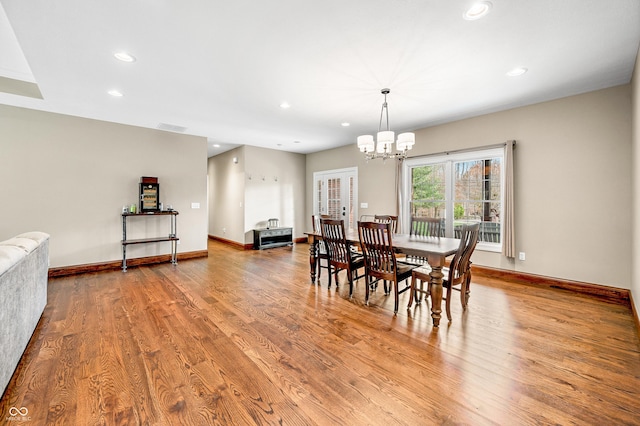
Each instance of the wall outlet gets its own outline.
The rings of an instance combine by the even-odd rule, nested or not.
[[[519,252],[519,260],[521,261],[525,261],[526,259],[525,252]]]
[[[368,203],[362,202],[364,203],[360,203],[360,208],[368,208]]]

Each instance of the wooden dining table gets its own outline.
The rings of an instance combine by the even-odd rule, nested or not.
[[[456,253],[460,244],[460,240],[454,238],[411,236],[407,234],[393,234],[391,238],[393,246],[396,250],[409,256],[425,258],[431,268],[430,277],[430,293],[432,300],[432,318],[434,327],[438,327],[440,322],[442,310],[441,308],[443,291],[443,269],[447,257]],[[314,284],[316,279],[318,244],[322,239],[321,234],[313,232],[306,232],[310,246],[310,270],[311,280]],[[356,229],[346,230],[346,238],[348,242],[355,245],[359,244],[359,237]]]

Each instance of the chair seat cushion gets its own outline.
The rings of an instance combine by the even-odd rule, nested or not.
[[[352,254],[351,258],[353,267],[357,268],[364,267],[364,261],[365,263],[364,257],[363,255],[356,253],[352,253]]]
[[[401,263],[397,263],[397,274],[398,281],[401,281],[411,276],[412,272],[418,266],[414,265],[407,264]]]
[[[429,275],[432,269],[427,265],[422,265],[422,266],[415,268],[412,272],[418,279],[422,279],[422,280],[430,278],[429,277]]]

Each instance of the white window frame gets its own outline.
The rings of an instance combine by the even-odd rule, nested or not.
[[[405,160],[403,164],[402,177],[403,181],[402,188],[405,204],[402,209],[403,220],[405,224],[409,224],[411,212],[409,205],[411,201],[411,169],[415,167],[444,163],[446,176],[445,185],[445,198],[446,202],[445,211],[445,215],[453,211],[454,207],[455,191],[453,183],[453,163],[462,161],[466,161],[500,157],[502,161],[502,165],[504,168],[504,148],[489,148],[482,149],[439,154],[428,156],[410,158]],[[501,243],[495,243],[479,241],[475,249],[479,250],[493,252],[501,252],[504,233],[504,224],[501,219],[500,226]],[[505,184],[504,179],[505,175],[503,169],[501,175],[500,189],[501,193],[500,204],[501,208],[500,217],[504,219],[504,192]],[[453,220],[446,220],[446,225],[445,234],[449,237],[453,236]]]

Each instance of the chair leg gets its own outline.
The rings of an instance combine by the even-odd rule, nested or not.
[[[424,282],[421,278],[420,280],[420,290],[415,292],[417,293],[415,295],[416,300],[416,304],[421,304],[422,299],[424,291]]]
[[[464,281],[461,283],[460,296],[461,305],[464,311],[465,309],[466,311],[467,303],[467,289],[466,280],[462,280]]]
[[[370,284],[371,286],[370,277],[369,275],[365,275],[366,284],[365,289],[365,305],[369,307]]]
[[[414,298],[417,298],[416,289],[416,279],[415,275],[412,275],[411,286],[409,301],[406,309],[410,309],[412,305]],[[416,303],[418,303],[417,300]]]
[[[470,271],[469,271],[466,278],[464,282],[464,293],[463,291],[464,297],[464,302],[463,307],[466,309],[467,306],[469,301],[470,295],[471,273]]]
[[[353,294],[353,271],[349,270],[347,270],[348,279],[349,283],[349,298],[352,298]]]
[[[427,293],[425,294],[425,301],[429,295],[429,287],[427,284],[427,291],[424,290],[424,281],[423,279],[412,276],[410,287],[411,288],[410,299],[408,307],[409,309],[412,305],[412,302],[415,301],[416,305],[420,305],[422,301],[423,294]],[[418,282],[419,284],[419,290],[418,287]]]
[[[447,317],[450,323],[452,320],[451,309],[450,307],[452,291],[453,291],[452,286],[450,283],[447,288],[446,301],[446,311]]]
[[[394,290],[394,316],[397,314],[399,306],[399,296],[398,281],[393,281],[392,283]]]

